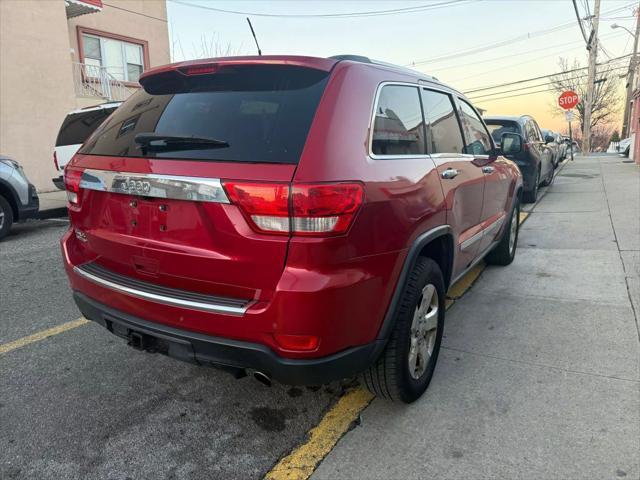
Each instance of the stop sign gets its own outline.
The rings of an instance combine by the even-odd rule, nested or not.
[[[573,108],[577,105],[579,101],[579,97],[575,92],[571,91],[565,91],[559,96],[558,101],[559,106],[565,110],[569,110]]]

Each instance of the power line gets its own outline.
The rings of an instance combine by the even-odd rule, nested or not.
[[[433,70],[437,74],[440,72],[452,69],[474,65],[484,64],[507,58],[520,57],[530,53],[549,50],[558,47],[563,47],[583,43],[583,41],[579,40],[568,43],[564,42],[530,50],[525,50],[514,55],[513,53],[487,59],[463,63],[457,63],[445,67],[437,68]],[[556,52],[549,55],[540,56],[531,58],[526,61],[499,67],[501,70],[540,59],[558,55],[558,53]],[[486,73],[495,72],[495,68],[494,68],[485,72],[474,72],[471,76],[454,80],[450,80],[449,83],[460,81]],[[601,37],[602,38],[619,38],[623,36],[629,36],[625,33],[610,33]],[[564,53],[574,50],[575,49],[565,50]]]
[[[175,3],[183,5],[221,13],[234,14],[248,16],[282,18],[348,18],[380,16],[403,14],[437,9],[471,2],[477,0],[448,0],[437,3],[426,4],[410,7],[381,10],[342,13],[324,14],[279,14],[271,13],[251,12],[222,9],[214,7],[196,4],[181,0],[170,0]]]
[[[507,90],[486,94],[469,97],[471,101],[472,100],[480,99],[480,98],[493,96],[498,95],[502,95],[508,93],[519,91],[526,90],[543,86],[551,86],[555,83],[553,81],[549,81],[538,84],[526,86],[527,87],[521,87],[514,89]],[[611,68],[607,73],[625,69],[628,67],[624,66],[625,65],[617,67]],[[587,77],[584,73],[583,75],[577,75],[573,77],[574,79]],[[561,72],[554,75],[560,75],[566,72]]]
[[[524,96],[541,93],[549,92],[549,91],[548,87],[544,89],[538,90],[536,91],[518,94],[510,95],[505,96],[496,98],[490,98],[485,100],[481,100],[477,103],[484,103],[510,98]],[[469,99],[475,102],[473,103],[477,102],[473,99]]]
[[[490,90],[504,86],[517,85],[515,84],[527,83],[531,81],[547,78],[558,75],[563,74],[570,73],[578,71],[587,69],[587,67],[581,67],[562,72],[558,72],[550,74],[520,80],[511,82],[484,87],[476,88],[469,90],[465,92],[466,94],[473,93],[480,91]],[[629,57],[631,55],[630,54],[617,57],[605,62],[598,64],[600,66]]]
[[[522,35],[505,40],[468,49],[439,56],[415,61],[403,66],[413,67],[428,63],[440,62],[441,61],[484,52],[488,50],[511,44],[517,42],[560,31],[575,26],[575,21],[561,24],[549,28],[527,33]],[[614,13],[635,5],[635,2],[604,12],[608,14]]]
[[[145,17],[161,21],[165,23],[168,23],[167,19],[165,19],[138,12],[121,7],[105,3],[103,3],[103,5],[111,8],[123,11]]]
[[[580,16],[577,4],[577,0],[572,0],[576,16],[582,35],[584,39],[585,43],[588,43],[588,39]]]
[[[505,40],[489,44],[485,44],[481,46],[453,53],[427,59],[419,60],[403,66],[414,66],[441,61],[482,52],[492,49],[511,44],[515,42],[521,41],[559,31],[574,26],[574,22],[570,22],[546,29],[532,32]]]
[[[534,61],[555,56],[559,54],[557,52],[545,55],[531,58],[524,61],[512,64],[504,65],[499,66],[501,72],[510,68],[530,63]],[[492,69],[479,72],[473,72],[473,74],[468,76],[447,81],[452,84],[466,80],[470,78],[476,78],[491,73],[495,73],[496,69]],[[543,50],[548,50],[558,46],[565,46],[583,42],[579,40],[579,41],[550,46],[521,53],[530,53]],[[512,54],[484,61],[474,62],[474,63],[485,63],[494,61],[503,58],[508,58],[513,56]],[[468,63],[442,69],[436,69],[436,72],[452,68],[457,68],[469,65]],[[626,34],[621,33],[617,34],[609,34],[608,37],[615,38],[619,38]],[[567,53],[582,47],[575,47],[562,52]]]

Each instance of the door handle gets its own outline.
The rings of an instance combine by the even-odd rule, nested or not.
[[[494,172],[495,170],[495,168],[491,166],[484,166],[486,167],[482,167],[482,172],[486,174],[489,174]]]
[[[460,172],[458,170],[451,168],[449,168],[442,172],[441,177],[444,179],[452,179],[456,177]]]

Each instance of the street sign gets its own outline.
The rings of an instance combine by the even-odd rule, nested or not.
[[[571,91],[565,91],[559,96],[558,101],[559,106],[565,110],[569,110],[573,108],[577,105],[579,101],[579,97],[575,92]]]
[[[565,113],[566,118],[567,122],[572,122],[573,118],[574,115],[573,110],[567,110]]]

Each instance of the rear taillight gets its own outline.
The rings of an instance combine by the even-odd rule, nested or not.
[[[59,166],[57,158],[57,154],[55,150],[54,150],[53,154],[53,158],[54,164],[56,171],[59,171]]]
[[[530,147],[528,142],[527,144],[526,141],[523,145],[523,151],[529,151]]]
[[[224,187],[232,203],[238,206],[249,220],[252,227],[258,232],[283,235],[322,236],[343,234],[347,231],[363,201],[364,193],[362,185],[358,183],[316,184],[252,183],[225,181]]]
[[[78,169],[71,168],[67,166],[64,170],[64,182],[67,193],[67,197],[70,204],[78,205],[79,201],[80,186],[80,182],[83,171]]]

